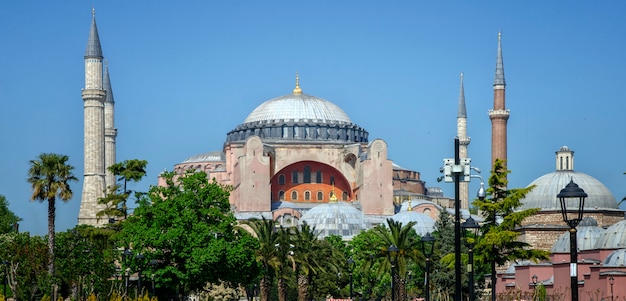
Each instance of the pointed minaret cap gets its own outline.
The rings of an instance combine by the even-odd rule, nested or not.
[[[107,91],[106,95],[105,102],[112,103],[114,103],[114,101],[112,89],[110,81],[109,73],[108,68],[108,61],[105,61],[105,66],[103,82],[103,86],[106,91]]]
[[[505,80],[503,62],[502,54],[501,39],[501,30],[498,34],[498,48],[497,59],[495,75],[494,86],[504,86],[506,85]]]
[[[297,72],[296,75],[296,86],[293,91],[293,94],[296,95],[301,95],[302,93],[302,91],[299,85],[299,76]]]
[[[95,8],[92,8],[92,20],[87,46],[85,53],[85,58],[98,58],[102,59],[103,55],[99,38],[95,17]]]
[[[467,117],[466,112],[466,108],[464,92],[463,77],[463,73],[461,73],[460,76],[460,92],[459,97],[458,118],[465,118]]]

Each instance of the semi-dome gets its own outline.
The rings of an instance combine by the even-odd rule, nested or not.
[[[258,136],[265,141],[288,141],[293,140],[314,142],[318,141],[355,142],[368,142],[368,133],[364,129],[353,123],[348,116],[338,105],[321,98],[303,93],[299,85],[299,79],[296,77],[296,87],[291,94],[274,98],[264,102],[253,110],[244,121],[227,135],[227,142],[242,142],[252,135]]]
[[[419,236],[423,236],[427,233],[432,233],[434,230],[435,222],[436,221],[429,216],[425,214],[412,211],[402,211],[392,216],[391,219],[404,225],[405,225],[411,222],[415,222],[413,228]]]
[[[368,225],[365,217],[363,213],[352,205],[345,202],[329,202],[315,207],[303,214],[299,221],[300,225],[305,222],[312,227],[315,227],[315,231],[319,238],[322,238],[333,235],[338,235],[344,238],[350,238],[360,233],[360,232],[368,229]]]
[[[598,238],[603,234],[604,230],[603,228],[599,227],[596,220],[590,217],[585,217],[582,222],[578,225],[576,237],[577,239],[577,247],[579,251],[595,249]],[[558,238],[551,250],[552,253],[570,253],[570,234],[568,230]]]
[[[559,193],[570,181],[574,182],[587,193],[588,196],[585,201],[585,209],[591,210],[596,209],[618,209],[618,205],[613,195],[606,186],[592,176],[579,172],[574,171],[573,166],[573,152],[567,146],[563,146],[557,153],[556,171],[542,176],[530,183],[529,186],[535,185],[535,188],[528,193],[525,198],[521,200],[522,204],[519,209],[521,210],[533,208],[539,208],[543,210],[561,210],[559,199],[556,197]]]
[[[605,259],[603,263],[604,265],[611,266],[626,266],[626,249],[619,249],[610,253]]]
[[[596,243],[596,248],[601,249],[615,249],[626,248],[626,220],[624,220],[614,224],[605,230],[602,234],[598,239]]]

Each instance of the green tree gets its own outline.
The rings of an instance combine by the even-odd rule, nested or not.
[[[380,255],[390,259],[386,262],[391,266],[392,257],[396,256],[395,273],[391,280],[393,283],[393,288],[394,300],[405,300],[405,283],[409,265],[410,263],[419,261],[422,255],[419,249],[419,242],[414,230],[412,228],[416,222],[410,222],[404,225],[400,222],[395,221],[391,219],[387,219],[388,228],[382,227],[377,227],[373,229],[374,233],[383,241],[385,245],[380,246],[381,250]],[[387,249],[392,245],[396,246],[398,250],[396,254],[390,254]]]
[[[228,199],[230,188],[208,180],[205,172],[188,172],[175,181],[173,171],[162,174],[168,186],[152,186],[146,196],[139,200],[137,208],[122,224],[119,240],[124,247],[132,246],[134,254],[142,253],[146,263],[156,259],[155,280],[157,286],[162,292],[175,293],[179,296],[190,291],[202,290],[207,283],[217,283],[221,280],[238,283],[250,273],[254,279],[256,271],[256,264],[253,259],[253,251],[256,246],[254,240],[244,231],[235,231],[236,220],[231,210]],[[137,271],[137,266],[129,265],[133,271]]]
[[[32,300],[50,292],[48,284],[50,278],[47,272],[48,260],[48,256],[47,243],[45,238],[41,236],[32,236],[27,232],[18,233],[14,232],[0,235],[0,257],[3,261],[3,269],[7,276],[8,288],[11,292],[6,294],[17,300]]]
[[[439,217],[435,224],[435,230],[433,234],[436,239],[436,252],[432,253],[431,264],[430,283],[432,288],[438,288],[434,295],[444,299],[449,299],[453,294],[455,283],[454,258],[455,246],[454,222],[451,214],[444,210],[439,213]]]
[[[9,203],[3,195],[0,195],[0,234],[8,233],[15,231],[18,222],[22,220],[13,212],[9,208]]]
[[[39,156],[37,160],[31,160],[28,172],[28,181],[31,185],[33,191],[31,196],[31,200],[36,200],[41,202],[48,201],[48,247],[49,255],[48,274],[53,277],[55,270],[54,262],[55,230],[55,204],[57,197],[64,201],[68,201],[72,198],[73,194],[69,184],[72,181],[79,181],[72,173],[74,167],[66,163],[69,156],[50,153],[44,153]]]
[[[100,218],[104,216],[111,218],[127,218],[128,212],[127,202],[130,195],[133,191],[128,189],[128,182],[139,182],[145,176],[146,172],[145,170],[148,163],[146,160],[133,159],[131,160],[126,160],[122,162],[114,164],[108,167],[108,170],[113,173],[121,184],[114,184],[108,187],[108,192],[105,197],[99,199],[97,203],[106,205],[105,209],[97,213],[97,217]],[[143,194],[140,192],[135,192],[135,194],[138,199]]]
[[[278,234],[275,229],[275,224],[273,220],[268,220],[263,217],[261,220],[252,220],[247,223],[258,240],[259,246],[254,252],[256,262],[261,266],[261,275],[259,287],[260,291],[259,293],[261,301],[269,301],[270,292],[272,280],[272,270],[273,262],[278,260],[277,255],[276,245],[278,242]]]
[[[318,275],[326,271],[325,268],[326,264],[332,256],[332,250],[330,244],[318,239],[318,235],[315,232],[315,228],[304,222],[300,227],[295,229],[294,237],[295,241],[295,247],[294,256],[297,266],[297,277],[298,301],[308,301],[310,298],[310,286],[314,280],[314,276]]]
[[[484,222],[481,228],[482,236],[478,239],[474,249],[478,259],[491,265],[491,269],[492,299],[495,301],[496,271],[496,266],[501,266],[512,260],[548,260],[549,252],[541,250],[532,249],[529,244],[518,240],[519,232],[515,231],[521,226],[524,219],[537,213],[539,208],[520,210],[516,209],[522,205],[521,201],[534,187],[507,189],[507,176],[510,172],[501,159],[496,159],[488,181],[489,185],[487,192],[489,197],[483,200],[475,200],[473,203],[483,215]]]

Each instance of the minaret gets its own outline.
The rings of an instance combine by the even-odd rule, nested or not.
[[[505,161],[503,166],[506,166],[507,154],[507,123],[510,113],[505,104],[505,82],[501,42],[501,31],[498,34],[498,49],[494,83],[493,87],[494,91],[494,98],[493,109],[488,112],[492,125],[492,167],[494,161],[497,159],[501,159]]]
[[[457,121],[457,136],[459,139],[459,158],[468,158],[468,146],[470,142],[470,137],[467,136],[467,120],[465,100],[464,92],[463,79],[463,73],[461,73],[460,78],[460,86],[459,103]],[[469,182],[460,182],[459,185],[460,200],[461,204],[461,208],[465,209],[469,209]]]
[[[104,121],[104,104],[106,96],[106,92],[103,87],[103,56],[97,29],[95,17],[95,10],[92,9],[92,21],[86,50],[84,58],[85,64],[85,86],[81,93],[84,103],[84,177],[81,204],[78,219],[78,224],[84,224],[95,225],[99,224],[95,214],[105,207],[97,204],[97,200],[105,195],[105,153],[104,138],[105,134]]]
[[[117,182],[114,174],[108,170],[108,167],[116,163],[116,142],[117,130],[114,124],[114,101],[108,68],[108,63],[105,62],[104,77],[103,82],[104,88],[107,92],[104,104],[105,149],[105,183],[108,191],[108,187],[112,187]]]

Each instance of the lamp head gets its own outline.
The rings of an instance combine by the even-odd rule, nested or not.
[[[484,182],[481,181],[479,190],[477,192],[477,196],[481,201],[485,199],[486,195],[486,191],[484,187]]]

